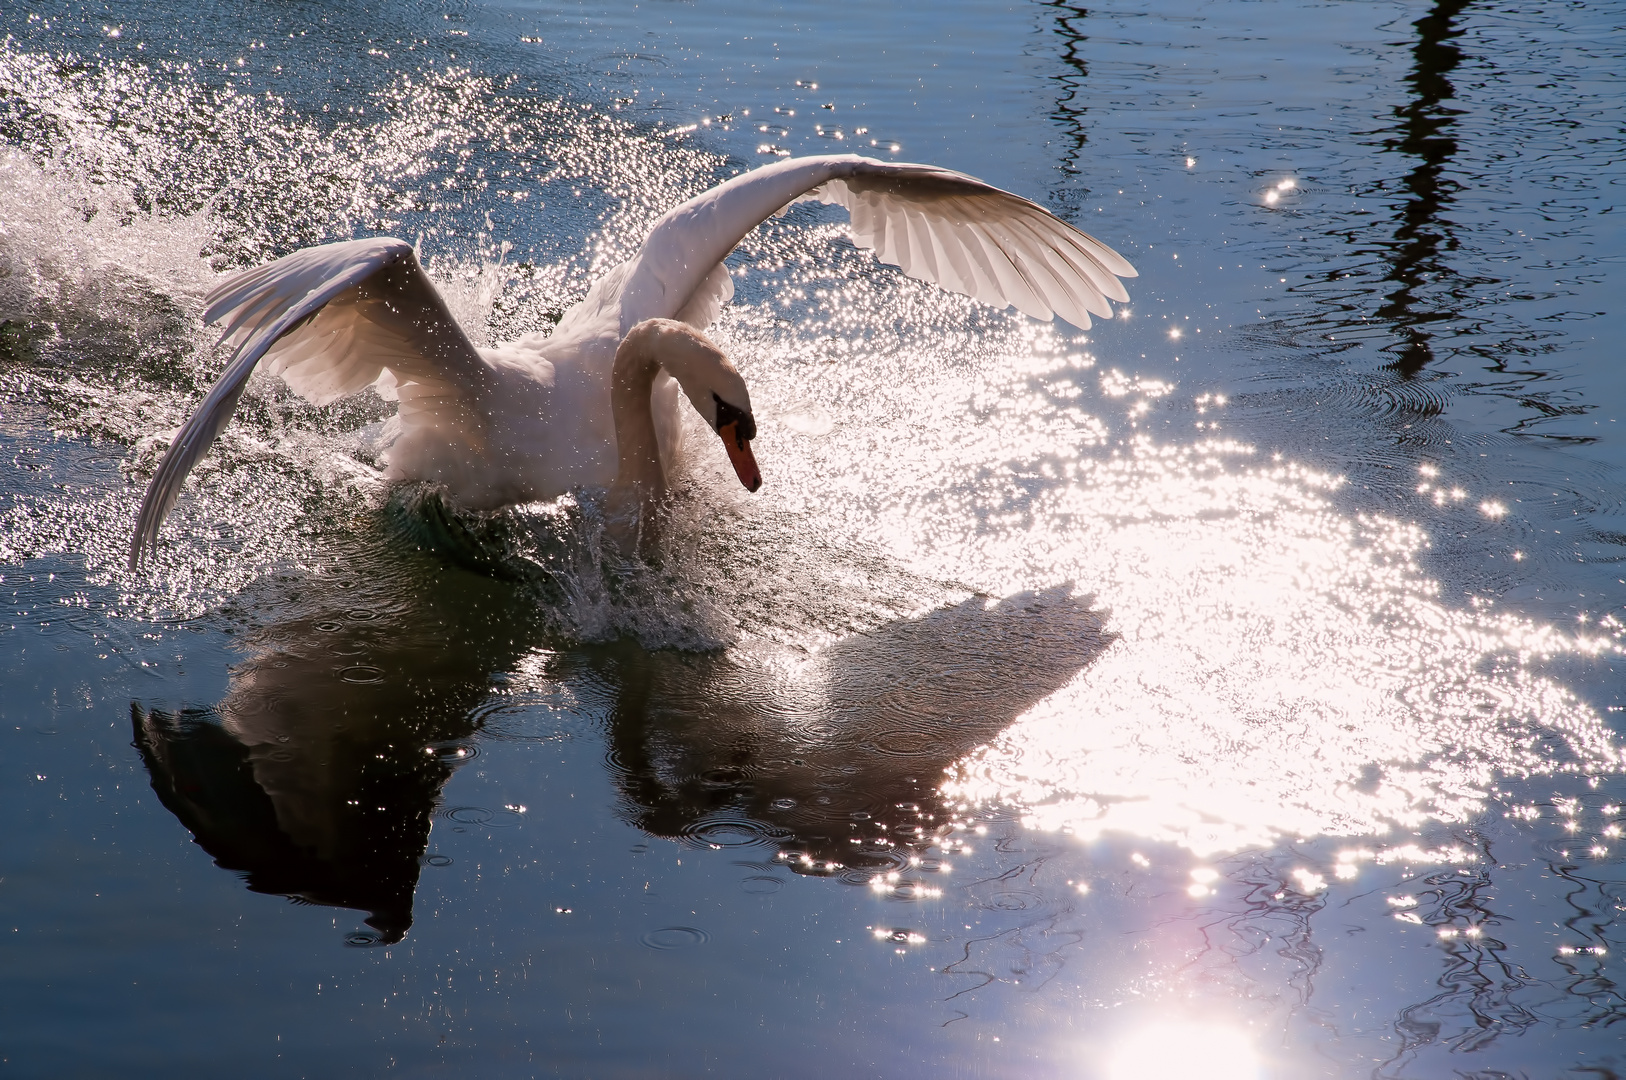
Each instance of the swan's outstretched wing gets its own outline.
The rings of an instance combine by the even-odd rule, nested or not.
[[[420,267],[410,244],[385,237],[313,247],[226,279],[206,296],[205,323],[225,320],[222,342],[233,348],[227,366],[196,411],[179,431],[147,488],[131,545],[130,566],[135,570],[144,546],[155,545],[161,523],[174,504],[185,479],[230,420],[250,375],[262,359],[300,395],[319,405],[364,389],[388,369],[395,377],[402,399],[403,419],[410,410],[418,422],[454,428],[465,441],[478,429],[470,404],[490,372]]]
[[[1055,217],[1039,205],[960,173],[927,165],[882,162],[854,155],[789,159],[743,174],[677,207],[658,221],[629,269],[622,292],[622,332],[647,317],[672,317],[717,289],[715,269],[738,242],[766,218],[798,199],[812,198],[846,207],[851,212],[853,241],[914,276],[998,307],[1011,305],[1036,318],[1061,317],[1081,328],[1089,327],[1092,316],[1111,318],[1110,300],[1128,301],[1120,279],[1137,276],[1131,264],[1107,245]]]
[[[1112,318],[1109,299],[1127,303],[1128,295],[1119,279],[1138,276],[1132,265],[1107,245],[1057,218],[1041,206],[959,173],[928,166],[878,163],[826,182],[809,194],[821,201],[845,206],[851,213],[853,239],[857,246],[874,249],[881,261],[896,264],[907,274],[998,307],[1008,305],[1043,321],[1058,316],[1083,329],[1090,325],[1091,317]]]

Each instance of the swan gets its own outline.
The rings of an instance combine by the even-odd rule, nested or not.
[[[951,169],[843,154],[786,159],[743,173],[671,209],[654,224],[636,255],[604,274],[552,330],[493,348],[475,348],[425,274],[411,245],[386,236],[308,248],[224,279],[205,296],[204,323],[223,323],[221,344],[231,349],[222,374],[172,441],[146,489],[130,547],[130,570],[138,569],[144,547],[156,550],[159,531],[187,476],[228,423],[254,369],[261,363],[312,404],[323,405],[369,387],[398,402],[398,433],[387,452],[385,479],[431,482],[457,507],[478,511],[556,497],[575,488],[609,488],[612,502],[642,507],[659,499],[680,442],[679,391],[721,439],[742,485],[755,492],[762,479],[749,445],[757,429],[744,379],[704,331],[734,292],[724,259],[759,223],[806,198],[847,208],[853,241],[910,276],[1043,320],[1058,316],[1081,328],[1113,314],[1108,300],[1129,300],[1120,279],[1138,276],[1123,256],[1028,200]]]

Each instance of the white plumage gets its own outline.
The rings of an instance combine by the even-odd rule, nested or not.
[[[1128,301],[1120,280],[1136,271],[1112,249],[1026,200],[959,173],[926,165],[886,163],[852,155],[787,159],[736,177],[672,209],[654,225],[637,254],[602,277],[548,336],[535,335],[489,350],[474,347],[422,270],[410,245],[390,237],[360,240],[303,250],[225,280],[206,297],[205,322],[222,321],[231,357],[222,375],[174,440],[148,487],[131,546],[131,567],[156,536],[187,475],[229,421],[249,376],[261,361],[305,399],[321,405],[372,386],[399,397],[400,434],[390,449],[387,477],[440,483],[454,503],[474,510],[554,497],[576,487],[606,487],[617,477],[617,439],[610,384],[618,346],[633,327],[650,319],[674,319],[704,330],[734,291],[723,259],[755,226],[796,200],[812,198],[849,209],[854,242],[911,275],[996,306],[1010,305],[1040,320],[1059,316],[1080,327],[1112,315],[1108,300]],[[649,409],[662,461],[668,465],[679,446],[678,386],[664,376],[655,382]],[[707,386],[684,386],[697,408],[717,428]],[[749,415],[749,401],[724,403]]]

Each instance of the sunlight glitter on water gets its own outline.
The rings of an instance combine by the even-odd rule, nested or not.
[[[1032,528],[971,540],[984,565],[1075,581],[1112,615],[1107,627],[1121,636],[1098,662],[957,770],[947,790],[968,803],[1011,801],[1029,807],[1028,822],[1089,837],[1111,830],[1181,843],[1204,855],[1268,842],[1279,836],[1376,835],[1429,820],[1463,820],[1479,812],[1495,776],[1618,769],[1622,757],[1602,717],[1535,666],[1551,656],[1618,651],[1611,639],[1568,636],[1526,620],[1449,608],[1415,564],[1427,541],[1417,529],[1399,522],[1341,515],[1328,499],[1336,481],[1291,467],[1257,468],[1240,447],[1170,448],[1142,441],[1122,458],[1092,466],[1088,483],[1035,500]],[[1563,733],[1558,756],[1542,740],[1547,731]]]
[[[723,332],[749,354],[768,401],[787,391],[785,375],[838,418],[831,438],[767,443],[780,467],[768,504],[819,509],[820,521],[880,542],[907,566],[999,596],[1066,583],[1107,617],[1112,646],[1074,680],[953,770],[945,793],[966,805],[1019,804],[1029,825],[1092,837],[1113,831],[1182,844],[1201,854],[1231,851],[1284,836],[1379,835],[1433,821],[1464,821],[1481,810],[1495,777],[1617,770],[1623,757],[1602,715],[1540,669],[1552,657],[1618,653],[1614,632],[1572,634],[1477,603],[1451,605],[1418,564],[1431,545],[1419,524],[1343,509],[1341,478],[1259,455],[1251,446],[1217,437],[1177,443],[1138,430],[1151,405],[1179,401],[1178,387],[1113,369],[1085,383],[1097,360],[1052,329],[993,317],[974,341],[955,339],[954,301],[900,286],[923,329],[868,344],[869,354],[810,369],[792,344],[760,342],[749,309],[737,310]],[[879,320],[871,278],[855,270],[823,289],[848,337]],[[1226,399],[1205,393],[1190,404],[1218,413]],[[1100,328],[1093,349],[1109,351],[1111,327]]]

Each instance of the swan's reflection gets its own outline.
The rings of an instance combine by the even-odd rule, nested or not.
[[[901,865],[946,817],[937,790],[947,766],[988,740],[1092,661],[1108,640],[1096,615],[1064,588],[990,603],[978,598],[841,642],[790,670],[735,655],[648,651],[632,645],[540,651],[551,658],[543,678],[603,687],[610,762],[631,822],[657,836],[726,843],[770,841],[798,855],[797,868],[864,874]],[[511,670],[543,640],[529,591],[468,572],[442,569],[419,581],[376,582],[362,590],[408,597],[371,605],[343,589],[331,590],[319,607],[252,633],[248,658],[232,671],[228,696],[213,710],[174,714],[135,708],[135,737],[159,797],[221,866],[243,874],[251,890],[364,911],[377,935],[353,938],[357,944],[398,942],[411,926],[413,898],[440,790],[467,754],[495,673]]]
[[[227,697],[214,709],[174,714],[134,709],[135,738],[159,797],[220,866],[243,873],[249,888],[306,902],[363,910],[377,934],[353,937],[354,944],[399,942],[411,925],[413,897],[439,791],[458,763],[474,751],[466,741],[477,728],[493,672],[505,668],[528,647],[529,626],[518,590],[457,570],[434,570],[409,581],[316,580],[302,589],[327,594],[314,610],[251,633],[248,658],[232,671]]]
[[[832,646],[802,670],[768,680],[726,655],[615,653],[603,658],[619,690],[610,725],[611,759],[629,818],[650,834],[721,844],[767,841],[791,856],[793,869],[868,875],[899,866],[950,817],[939,790],[946,768],[1002,732],[1018,716],[1065,685],[1110,643],[1099,616],[1065,589],[1015,595],[990,605],[977,597],[917,619],[896,621]]]

